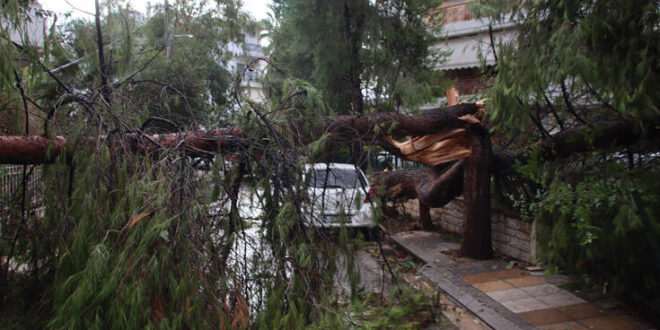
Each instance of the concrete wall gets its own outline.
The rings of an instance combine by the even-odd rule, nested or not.
[[[497,253],[523,261],[527,262],[534,263],[536,253],[533,224],[521,221],[511,214],[497,209],[493,209],[492,216],[492,232],[493,248]],[[431,209],[431,217],[434,223],[442,229],[449,232],[462,235],[463,231],[464,217],[463,209],[464,207],[464,202],[462,198],[458,198],[443,208],[439,208]],[[418,201],[414,200],[406,203],[406,210],[411,216],[418,217]]]

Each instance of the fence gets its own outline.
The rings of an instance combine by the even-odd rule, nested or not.
[[[20,165],[0,165],[0,218],[7,217],[21,207],[23,192],[23,176],[24,166]],[[43,191],[42,170],[41,166],[29,166],[25,169],[27,174],[26,195],[26,210],[35,210],[40,208],[43,203]]]

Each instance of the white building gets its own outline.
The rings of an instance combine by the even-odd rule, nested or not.
[[[498,22],[492,21],[487,18],[476,18],[470,10],[470,5],[474,0],[445,0],[434,16],[432,24],[442,24],[440,40],[430,48],[432,52],[446,54],[445,60],[436,64],[435,69],[444,73],[445,76],[453,81],[453,88],[448,91],[448,95],[459,95],[465,98],[478,95],[482,90],[489,86],[482,73],[483,66],[489,67],[495,65],[495,56],[493,52],[493,47],[499,44],[514,42],[516,37],[516,24],[510,21]],[[445,102],[445,97],[437,102],[429,105],[425,108],[434,108]]]
[[[254,33],[245,32],[244,42],[240,44],[232,42],[227,45],[227,50],[233,55],[227,63],[227,69],[233,74],[241,75],[241,87],[242,91],[247,98],[254,102],[260,103],[264,102],[266,98],[264,92],[264,88],[261,80],[265,73],[266,63],[257,59],[266,57],[259,41],[259,29]]]
[[[12,42],[22,46],[31,46],[41,48],[43,48],[47,29],[47,19],[44,11],[41,5],[38,1],[31,1],[27,9],[27,18],[17,26],[12,25],[4,18],[0,15],[0,23],[2,29],[6,29]]]

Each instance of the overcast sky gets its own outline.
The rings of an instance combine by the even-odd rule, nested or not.
[[[53,11],[59,14],[71,13],[73,17],[90,18],[89,14],[94,12],[94,0],[40,0],[39,2],[45,9]],[[267,18],[268,6],[271,2],[271,0],[243,0],[244,9],[257,19]],[[131,7],[144,13],[148,3],[155,4],[163,3],[165,0],[123,0],[122,3],[130,2]]]

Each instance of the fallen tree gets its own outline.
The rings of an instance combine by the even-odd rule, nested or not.
[[[488,258],[493,253],[490,244],[490,176],[492,172],[502,172],[504,167],[511,167],[513,159],[524,159],[529,150],[517,155],[491,155],[490,139],[487,130],[480,124],[479,117],[483,108],[478,104],[461,104],[441,110],[427,111],[419,115],[408,115],[397,113],[376,113],[360,116],[338,116],[325,126],[332,142],[359,141],[378,145],[403,158],[424,164],[429,167],[417,170],[385,172],[376,176],[371,195],[381,191],[385,198],[397,200],[419,199],[421,209],[442,207],[460,195],[464,196],[467,204],[464,242],[462,248],[463,255],[478,258]],[[153,135],[134,132],[122,135],[100,137],[99,140],[132,152],[148,154],[176,148],[193,157],[211,158],[217,153],[236,153],[249,144],[239,128],[225,128],[208,131],[196,131]],[[656,122],[647,120],[644,126],[636,125],[631,121],[622,120],[597,123],[585,128],[568,130],[550,137],[529,148],[538,150],[541,157],[545,159],[563,158],[577,153],[632,145],[643,139],[653,139],[660,136]],[[72,153],[81,148],[61,136],[52,139],[36,136],[2,136],[0,140],[0,163],[11,164],[37,164],[50,163],[63,153]],[[89,139],[84,141],[83,145],[97,141]],[[425,224],[431,223],[427,218]]]
[[[357,135],[364,139],[373,138],[381,138],[387,135],[396,135],[419,136],[435,134],[443,130],[458,128],[465,128],[474,123],[467,119],[469,116],[477,114],[483,106],[475,103],[463,103],[440,110],[429,110],[417,115],[408,115],[397,112],[379,112],[356,116],[345,115],[336,117],[328,126],[327,131],[338,137],[350,138]]]
[[[397,113],[376,113],[363,116],[340,116],[328,126],[328,130],[335,140],[342,140],[349,136],[358,136],[363,140],[378,144],[402,158],[430,166],[419,170],[386,172],[377,177],[371,195],[382,189],[386,198],[399,200],[418,199],[420,204],[420,219],[425,229],[432,229],[429,208],[434,207],[442,207],[460,195],[464,195],[466,201],[464,238],[461,247],[461,253],[466,256],[478,259],[486,259],[492,256],[490,221],[490,138],[486,129],[482,126],[479,118],[483,113],[483,104],[470,103],[451,106],[441,111],[433,110],[414,116]],[[402,137],[406,139],[401,142],[396,139]]]
[[[660,138],[660,118],[650,118],[641,121],[625,120],[613,120],[594,123],[588,127],[584,127],[568,129],[552,136],[540,142],[538,146],[542,158],[546,160],[551,160],[569,157],[579,153],[603,150],[610,150],[619,147],[624,147],[634,145],[641,141],[653,141]]]
[[[482,108],[477,104],[462,104],[447,108],[445,111],[428,111],[416,117],[397,113],[376,113],[363,116],[340,116],[328,124],[326,130],[335,141],[347,140],[368,143],[378,143],[403,158],[429,165],[423,176],[416,175],[410,176],[392,176],[386,186],[408,185],[408,198],[418,198],[425,207],[441,207],[462,193],[463,169],[463,162],[459,161],[446,167],[447,163],[469,157],[476,145],[482,142],[474,132],[485,132],[474,115]],[[153,135],[134,133],[112,136],[104,136],[99,139],[113,146],[134,152],[147,154],[169,149],[178,148],[193,157],[212,157],[216,153],[233,153],[246,144],[239,128],[226,128],[205,132],[198,131]],[[14,136],[0,138],[0,163],[28,164],[51,163],[62,154],[71,153],[80,149],[62,137],[51,139],[40,137],[21,137]],[[489,207],[474,207],[486,211],[475,215],[481,218],[469,222],[482,227],[489,222]],[[476,241],[488,241],[488,248],[478,253],[470,252],[469,257],[488,258],[491,253],[489,237],[475,237]],[[395,137],[411,136],[408,141],[398,142]],[[478,166],[480,160],[468,162],[471,167]],[[464,246],[472,245],[473,239],[466,239]],[[92,144],[93,139],[83,141],[83,144]],[[469,173],[476,173],[477,168]],[[473,248],[466,251],[477,251]]]
[[[516,154],[509,152],[491,153],[490,138],[475,116],[480,111],[477,104],[462,104],[440,112],[426,112],[418,116],[409,116],[396,113],[378,114],[356,117],[346,116],[338,118],[330,127],[330,131],[342,136],[352,133],[368,140],[375,141],[391,152],[403,158],[431,166],[421,169],[378,173],[371,194],[379,192],[388,199],[402,201],[418,198],[420,205],[420,218],[423,228],[431,225],[429,211],[430,207],[443,207],[461,194],[466,200],[464,241],[460,249],[463,255],[478,258],[489,258],[492,252],[490,241],[490,174],[502,175],[512,172],[514,162],[525,162],[530,155],[539,156],[544,160],[554,160],[592,151],[612,151],[637,144],[641,141],[649,141],[652,148],[660,135],[659,120],[646,120],[642,122],[625,119],[595,122],[583,127],[564,130],[522,150]],[[404,135],[413,136],[407,141],[402,143],[393,139],[391,135]]]
[[[227,129],[217,129],[207,132],[201,131],[161,134],[130,133],[119,136],[103,136],[97,141],[106,142],[118,147],[122,147],[133,152],[146,153],[153,153],[168,149],[178,148],[182,150],[188,155],[195,157],[213,157],[216,153],[229,152],[234,152],[245,145],[245,141],[241,134],[241,130],[237,128],[229,128]],[[78,143],[68,140],[64,137],[59,136],[52,138],[48,138],[40,136],[0,136],[0,163],[25,165],[30,164],[45,164],[52,163],[60,156],[66,154],[72,154],[79,149],[96,145],[97,139],[87,139]]]

